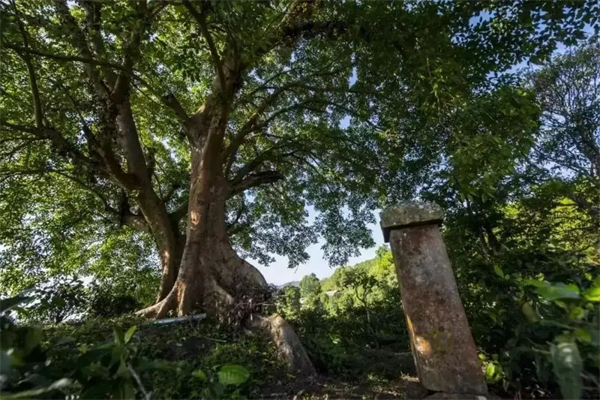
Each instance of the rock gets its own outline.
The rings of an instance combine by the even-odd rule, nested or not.
[[[253,314],[252,319],[251,326],[265,331],[270,335],[276,346],[280,357],[286,361],[291,371],[301,376],[308,376],[316,374],[316,371],[297,335],[289,323],[278,314],[274,314],[269,317]]]

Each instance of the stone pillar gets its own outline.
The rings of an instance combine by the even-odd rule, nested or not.
[[[385,241],[390,243],[400,285],[404,311],[410,336],[411,346],[420,382],[428,390],[453,394],[487,394],[487,388],[475,345],[461,300],[459,296],[455,279],[441,234],[439,227],[443,220],[443,211],[438,205],[426,203],[407,203],[402,205],[386,208],[381,214],[381,224]]]

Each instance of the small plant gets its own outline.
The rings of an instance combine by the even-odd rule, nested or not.
[[[88,399],[102,398],[129,399],[135,398],[136,389],[146,399],[150,399],[150,394],[145,388],[137,371],[143,371],[161,367],[161,362],[151,361],[140,358],[138,352],[138,346],[134,338],[137,327],[133,326],[124,333],[119,328],[114,328],[114,336],[113,340],[88,349],[85,345],[79,349],[81,353],[78,357],[76,362],[78,368],[72,372],[72,376],[81,386],[81,398]]]
[[[208,375],[202,370],[197,370],[192,373],[193,377],[206,385],[199,395],[203,398],[240,398],[240,387],[250,378],[250,372],[243,366],[232,364],[228,364],[221,367],[218,371],[216,375]]]
[[[46,375],[47,356],[40,346],[43,334],[41,328],[26,326],[18,326],[7,313],[34,300],[25,292],[15,297],[4,299],[0,302],[0,389],[2,393],[2,399],[33,398],[48,392],[56,391],[68,387],[72,382],[68,379],[54,379]]]
[[[596,393],[600,393],[600,386],[597,378],[600,367],[600,287],[600,276],[598,276],[587,289],[583,290],[575,284],[552,284],[537,280],[527,280],[526,283],[535,287],[540,297],[538,304],[541,312],[530,303],[525,303],[524,312],[532,322],[544,328],[556,329],[559,333],[543,347],[534,349],[544,355],[550,363],[564,398],[569,399],[581,398],[585,384]]]

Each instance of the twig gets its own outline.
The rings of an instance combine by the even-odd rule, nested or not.
[[[138,386],[140,390],[143,394],[145,400],[151,400],[151,398],[152,392],[147,392],[141,380],[141,379],[137,373],[129,363],[128,364],[128,368],[131,374],[138,385]]]

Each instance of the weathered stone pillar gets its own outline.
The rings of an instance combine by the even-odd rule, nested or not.
[[[434,204],[407,203],[402,205],[387,208],[381,214],[381,224],[386,242],[390,242],[398,278],[400,283],[402,300],[411,342],[411,346],[421,384],[428,390],[453,394],[487,394],[487,389],[475,345],[461,300],[459,296],[455,279],[441,234],[439,227],[443,220],[442,208]]]

